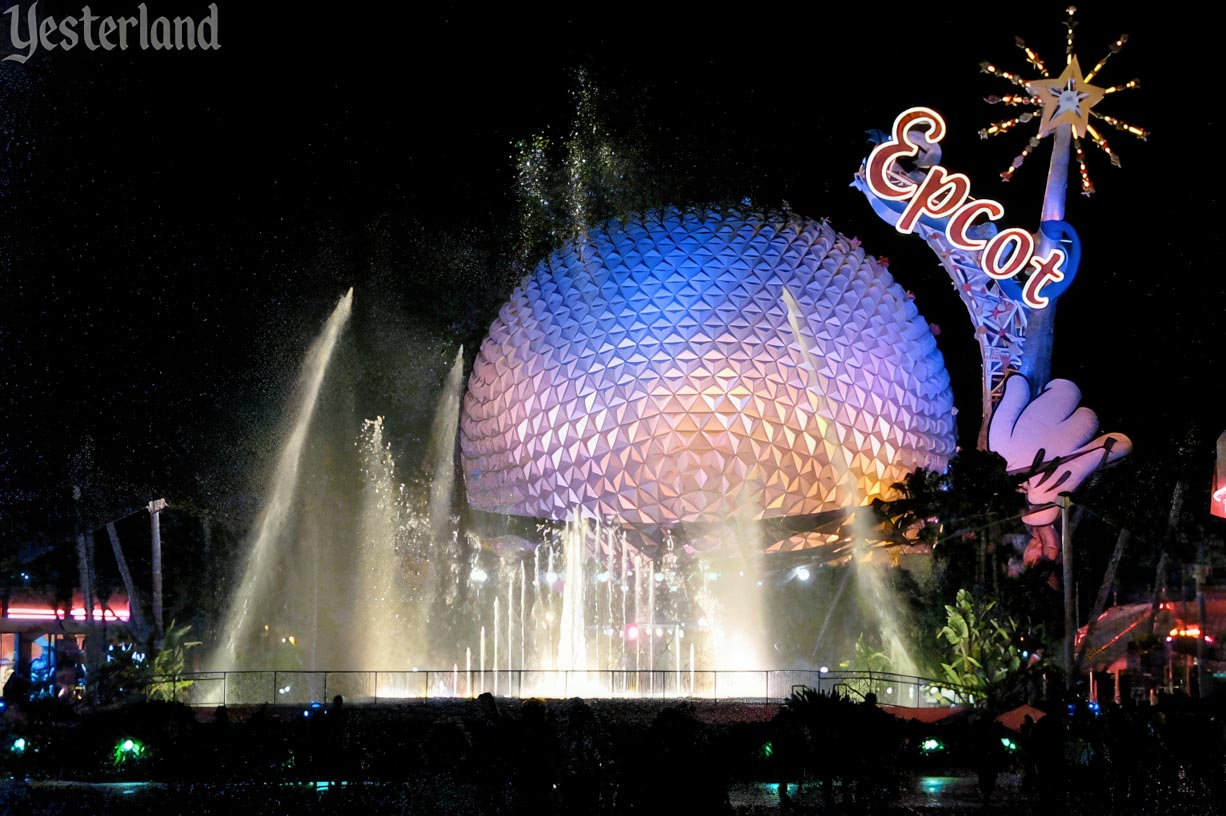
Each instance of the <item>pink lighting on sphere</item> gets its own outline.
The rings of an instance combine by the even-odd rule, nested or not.
[[[955,428],[948,376],[928,324],[882,264],[825,224],[790,214],[731,211],[665,210],[607,223],[560,247],[521,284],[492,326],[474,365],[461,417],[461,445],[469,502],[491,512],[563,520],[575,512],[644,525],[812,514],[841,508],[840,483],[854,482],[857,502],[868,502],[917,466],[942,470],[954,450]]]
[[[1226,518],[1226,431],[1217,438],[1215,465],[1211,490],[1211,501],[1210,510],[1211,514],[1220,518]]]

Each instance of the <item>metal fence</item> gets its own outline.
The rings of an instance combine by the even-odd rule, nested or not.
[[[796,689],[805,687],[861,699],[871,691],[880,703],[914,707],[938,707],[968,700],[974,692],[920,677],[874,672],[804,670],[552,670],[514,669],[471,671],[453,669],[401,671],[246,671],[200,672],[154,678],[159,694],[196,706],[281,704],[300,705],[327,701],[339,694],[351,702],[438,698],[472,698],[488,691],[496,696],[556,698],[576,697],[782,701]]]

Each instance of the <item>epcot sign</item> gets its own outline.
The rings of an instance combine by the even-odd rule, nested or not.
[[[1066,252],[1054,247],[1048,255],[1040,257],[1035,253],[1037,244],[1034,234],[1019,228],[1004,229],[987,240],[971,235],[973,222],[982,215],[994,222],[1004,216],[1003,204],[991,199],[971,199],[970,180],[965,174],[951,173],[939,164],[932,165],[921,180],[915,182],[900,172],[891,172],[899,159],[918,156],[921,150],[939,142],[945,136],[946,124],[940,114],[926,107],[915,107],[902,112],[894,122],[891,140],[877,145],[870,154],[865,167],[865,181],[872,194],[885,201],[906,203],[895,225],[899,232],[910,234],[922,219],[944,221],[944,236],[955,248],[979,253],[979,263],[984,274],[998,281],[1010,280],[1029,267],[1031,271],[1022,288],[1022,301],[1032,309],[1044,309],[1050,300],[1043,293],[1044,286],[1065,280]]]

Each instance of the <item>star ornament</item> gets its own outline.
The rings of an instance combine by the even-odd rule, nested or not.
[[[1041,138],[1057,131],[1067,124],[1072,138],[1071,148],[1079,169],[1082,194],[1088,196],[1094,193],[1081,141],[1085,137],[1108,157],[1112,165],[1119,167],[1121,162],[1098,127],[1091,123],[1093,119],[1144,141],[1149,134],[1146,130],[1094,109],[1105,96],[1139,87],[1138,79],[1104,88],[1091,85],[1110,59],[1121,51],[1129,37],[1123,33],[1108,47],[1108,53],[1085,75],[1074,53],[1075,6],[1066,8],[1066,67],[1059,77],[1053,78],[1041,57],[1020,38],[1015,38],[1015,44],[1025,53],[1027,63],[1039,72],[1042,78],[1030,81],[987,62],[981,63],[981,71],[1005,80],[1027,92],[985,97],[987,103],[1028,108],[1017,116],[994,123],[978,132],[984,139],[1011,132],[1018,127],[1039,118],[1039,132],[1029,138],[1026,145],[1001,174],[1001,179],[1007,183],[1041,142]]]
[[[1088,84],[1084,78],[1077,57],[1073,57],[1059,77],[1029,81],[1025,87],[1034,98],[1043,105],[1039,131],[1039,137],[1047,136],[1062,124],[1069,124],[1077,138],[1086,135],[1091,110],[1105,96],[1105,89]]]

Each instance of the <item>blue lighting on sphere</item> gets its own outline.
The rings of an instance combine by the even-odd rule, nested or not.
[[[942,471],[954,451],[955,431],[950,382],[929,326],[884,265],[826,224],[784,212],[667,209],[630,216],[593,228],[559,248],[527,277],[502,310],[477,354],[459,424],[469,504],[490,512],[563,520],[575,513],[633,524],[722,523],[748,512],[756,519],[842,510],[844,474],[851,470],[864,501],[880,495],[917,466]]]

